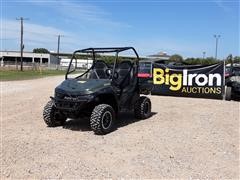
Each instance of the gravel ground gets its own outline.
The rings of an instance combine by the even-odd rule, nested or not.
[[[12,179],[55,178],[73,179],[84,178],[152,178],[192,178],[239,179],[239,120],[240,102],[215,100],[151,96],[154,114],[148,120],[136,121],[131,113],[120,114],[117,130],[105,136],[96,136],[90,129],[88,122],[69,120],[64,127],[48,128],[44,123],[42,117],[42,109],[53,93],[54,87],[63,80],[63,76],[32,80],[9,82],[1,82],[1,111],[2,115],[1,122],[1,140],[2,144],[1,173],[2,179],[8,178]]]

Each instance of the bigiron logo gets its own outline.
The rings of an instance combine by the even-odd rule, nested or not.
[[[189,74],[187,69],[185,69],[181,72],[175,73],[170,73],[170,69],[166,68],[165,70],[160,68],[154,68],[153,71],[153,84],[158,85],[168,85],[170,90],[173,91],[180,91],[183,93],[191,93],[198,94],[196,93],[211,94],[221,94],[222,88],[221,90],[222,84],[222,78],[221,74],[217,73],[211,74],[199,74],[195,73],[193,74]]]

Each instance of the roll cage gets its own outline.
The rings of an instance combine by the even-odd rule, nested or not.
[[[94,68],[96,60],[96,57],[97,53],[116,53],[115,56],[111,78],[112,79],[114,75],[117,63],[118,63],[118,54],[121,52],[129,50],[132,50],[136,56],[136,60],[137,70],[138,71],[139,61],[139,56],[136,50],[132,47],[108,47],[104,48],[88,48],[74,51],[74,52],[71,58],[67,71],[65,75],[65,79],[68,79],[68,74],[69,74],[75,71],[75,68],[74,70],[70,70],[71,68],[72,62],[75,58],[77,61],[76,54],[79,53],[88,53],[92,54],[92,58],[93,62],[91,67],[88,69],[82,74],[76,77],[77,78],[81,77],[88,73],[88,72]],[[137,71],[136,74],[137,75],[138,72]]]

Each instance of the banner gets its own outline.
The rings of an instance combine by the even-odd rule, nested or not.
[[[139,72],[139,76],[141,84],[146,86],[151,84],[151,95],[159,95],[178,96],[204,98],[218,99],[222,99],[224,91],[224,63],[220,63],[212,65],[206,66],[177,66],[154,63],[153,62],[152,67],[151,75],[147,78],[146,75],[144,79],[143,74],[146,74],[146,72],[143,73]]]

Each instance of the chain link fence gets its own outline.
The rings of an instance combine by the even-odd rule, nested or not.
[[[41,64],[36,62],[32,63],[34,62],[23,62],[23,69],[28,70],[38,70],[42,69],[42,70],[46,69],[57,70],[66,70],[66,67],[62,67],[56,64],[52,64],[44,63]],[[8,61],[3,61],[5,62],[1,63],[1,67],[0,68],[4,70],[20,70],[21,66],[21,63],[20,62]]]

